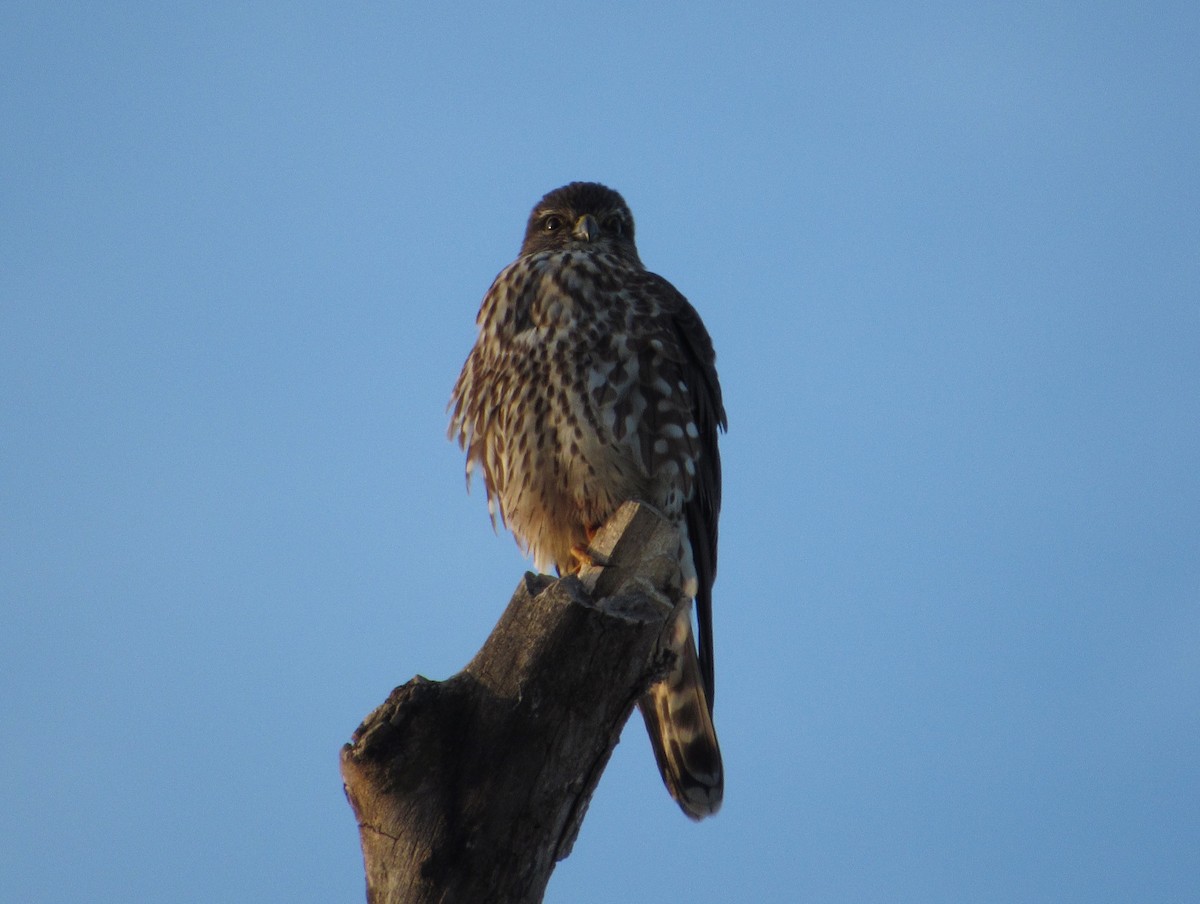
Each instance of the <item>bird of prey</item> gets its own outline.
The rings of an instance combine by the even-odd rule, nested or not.
[[[619,193],[597,183],[575,182],[546,194],[533,208],[517,259],[499,273],[484,298],[477,318],[478,338],[453,389],[450,434],[466,451],[468,475],[481,470],[494,523],[497,514],[541,571],[555,565],[561,575],[576,571],[588,560],[587,545],[600,526],[628,499],[650,503],[677,527],[679,538],[680,592],[695,601],[700,649],[693,638],[690,606],[684,606],[668,634],[677,659],[671,673],[649,689],[639,702],[664,783],[685,813],[696,820],[717,812],[723,798],[723,768],[712,715],[714,684],[711,594],[717,563],[717,526],[721,495],[718,431],[727,427],[711,338],[694,308],[667,280],[643,267],[636,248],[633,216]]]

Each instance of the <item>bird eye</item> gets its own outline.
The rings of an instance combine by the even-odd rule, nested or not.
[[[603,223],[603,230],[617,236],[623,235],[624,231],[624,220],[618,215],[614,214],[606,218]]]
[[[548,233],[556,232],[561,229],[563,225],[563,221],[560,216],[551,214],[545,217],[542,222],[543,230]]]

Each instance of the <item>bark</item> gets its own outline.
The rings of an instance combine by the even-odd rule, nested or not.
[[[678,538],[673,528],[648,506],[627,502],[598,534],[590,550],[598,564],[559,580],[527,573],[489,639],[463,671],[441,683],[415,676],[367,717],[340,754],[346,794],[359,823],[370,904],[415,904],[419,902],[540,902],[554,865],[570,853],[592,795],[631,710],[651,682],[665,673],[671,654],[659,643],[673,610]]]

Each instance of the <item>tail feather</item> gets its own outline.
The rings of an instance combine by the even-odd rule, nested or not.
[[[706,697],[689,618],[685,611],[677,628],[673,646],[678,654],[675,666],[668,676],[650,688],[639,703],[663,781],[674,799],[690,818],[698,820],[716,813],[721,805],[723,794],[723,768],[719,746]]]

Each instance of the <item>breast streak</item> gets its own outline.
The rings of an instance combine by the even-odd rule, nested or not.
[[[534,327],[517,338],[525,393],[513,435],[512,478],[506,482],[505,518],[534,554],[536,567],[557,564],[561,569],[572,567],[571,546],[586,546],[588,532],[600,526],[624,500],[636,498],[658,503],[642,454],[639,434],[647,403],[639,388],[638,356],[626,342],[625,314],[617,297],[584,291],[585,301],[578,298],[583,287],[578,273],[566,279],[562,273],[545,272],[535,291],[532,309]]]

